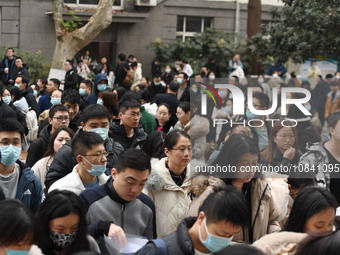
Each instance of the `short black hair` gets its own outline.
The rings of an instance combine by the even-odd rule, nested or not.
[[[147,103],[151,102],[151,96],[148,90],[146,89],[144,89],[140,91],[141,97],[141,99],[146,101]]]
[[[179,90],[180,86],[180,85],[177,81],[173,80],[169,83],[169,89],[173,92],[177,92]]]
[[[90,119],[99,119],[106,118],[110,121],[111,118],[109,112],[107,108],[102,105],[95,104],[91,104],[84,108],[81,115],[82,119],[82,121],[84,124]]]
[[[124,113],[130,108],[136,108],[136,107],[140,108],[141,104],[137,101],[135,99],[131,98],[132,99],[123,100],[125,101],[120,101],[118,105],[119,112]]]
[[[49,118],[51,118],[52,119],[57,111],[69,112],[67,108],[64,105],[60,104],[56,104],[58,105],[53,105],[50,109],[49,114]]]
[[[270,101],[268,96],[264,93],[260,92],[257,92],[253,94],[253,98],[257,98],[260,101],[261,107],[266,107],[268,110]]]
[[[15,119],[13,118],[1,118],[0,121],[0,132],[17,132],[20,134],[21,138],[21,142],[23,141],[24,133],[24,127],[21,125],[22,124]]]
[[[37,233],[36,220],[32,212],[25,204],[18,200],[10,199],[6,200],[0,201],[0,219],[2,219],[0,222],[0,246],[7,246],[14,245],[26,240],[25,238],[29,237],[28,244],[34,244]]]
[[[15,53],[14,48],[10,47],[9,47],[6,49],[6,53],[8,50],[12,50],[14,54],[14,51]]]
[[[6,88],[10,91],[12,97],[13,96],[14,96],[13,101],[14,102],[21,99],[22,97],[22,95],[20,89],[14,86],[10,86]]]
[[[89,150],[90,151],[92,149],[92,145],[104,144],[104,141],[100,135],[94,132],[87,132],[81,131],[72,139],[71,148],[72,146],[72,151],[75,157],[79,155],[85,156]]]
[[[264,253],[262,251],[255,247],[251,245],[247,244],[239,244],[235,245],[231,245],[215,254],[218,255],[245,255],[243,254],[252,255],[264,255]],[[303,253],[306,254],[310,254],[308,253]]]
[[[187,80],[189,78],[187,74],[185,72],[181,72],[178,74],[183,74],[184,78]]]
[[[226,186],[217,188],[204,201],[200,207],[198,212],[204,212],[205,214],[207,224],[221,222],[219,221],[229,222],[233,225],[242,227],[244,226],[248,226],[249,220],[250,219],[248,207],[243,195],[241,192],[231,185]]]
[[[87,87],[91,89],[92,91],[92,82],[89,80],[84,79],[80,82],[83,83],[87,86],[85,87]]]
[[[77,90],[69,89],[64,91],[61,97],[61,103],[64,104],[67,102],[71,103],[72,104],[76,104],[80,105],[81,97]]]
[[[29,81],[29,80],[27,76],[23,75],[18,75],[17,78],[19,77],[22,78],[22,82],[23,84],[27,84],[28,87]]]
[[[60,85],[60,81],[59,80],[55,78],[51,78],[50,81],[52,81],[56,87],[57,86],[59,89]]]
[[[125,61],[126,59],[126,55],[122,53],[121,52],[118,56],[118,59],[122,61]]]
[[[20,57],[16,57],[16,60],[20,59],[21,60],[23,59]]]
[[[186,113],[190,112],[190,103],[186,101],[182,101],[178,106],[180,108]]]
[[[47,78],[43,77],[45,78],[40,78],[42,84],[46,85],[48,83]]]
[[[308,172],[291,171],[287,180],[287,183],[291,185],[292,188],[297,189],[303,188],[309,186],[316,186],[317,184],[317,182],[314,174],[308,171]]]
[[[141,102],[142,96],[141,98],[141,93],[138,91],[137,91],[130,90],[126,91],[120,100],[121,101],[127,100],[133,98],[131,99],[135,99],[137,102]]]
[[[144,171],[148,170],[150,174],[151,170],[150,156],[144,152],[145,151],[138,149],[130,148],[126,150],[119,154],[115,167],[118,173],[125,171],[126,168],[131,168],[140,171]]]
[[[306,187],[301,190],[294,201],[293,206],[285,227],[285,231],[289,231],[301,233],[304,233],[305,224],[308,219],[314,215],[326,209],[333,208],[335,213],[338,203],[334,196],[327,190],[320,187]]]
[[[324,77],[327,79],[332,79],[333,77],[333,75],[332,74],[328,74]]]
[[[68,62],[73,68],[73,61],[71,59],[67,59],[66,62]]]

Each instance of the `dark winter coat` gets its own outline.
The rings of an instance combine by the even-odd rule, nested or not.
[[[93,93],[88,96],[85,100],[85,107],[91,104],[96,104],[97,102],[99,92],[97,88],[97,84],[101,81],[103,80],[107,80],[107,78],[105,74],[100,73],[95,76],[94,85]],[[108,90],[110,90],[109,87]]]
[[[26,86],[28,87],[23,91],[21,91],[23,98],[24,96],[30,108],[35,111],[37,116],[41,115],[40,114],[40,110],[37,102],[36,101],[35,97],[34,97],[32,88],[30,86]]]
[[[39,98],[38,104],[40,111],[40,112],[44,112],[46,110],[51,108],[52,106],[51,101],[50,94],[47,94]]]
[[[71,145],[72,141],[68,141],[67,143],[62,146],[56,154],[51,164],[46,176],[45,185],[47,189],[56,181],[60,179],[68,174],[72,172],[73,167],[77,164],[76,157],[73,155]],[[111,173],[111,169],[114,167],[117,160],[119,154],[124,150],[122,146],[111,138],[106,139],[104,144],[106,151],[111,154],[107,157],[107,170],[106,174]],[[75,136],[80,132],[85,132],[79,129]]]
[[[14,72],[16,68],[15,64],[16,56],[14,56],[13,60],[10,67],[9,64],[8,58],[7,56],[1,61],[0,66],[0,73],[2,77],[2,82],[5,84],[7,84],[9,80],[11,80],[15,81],[14,76],[15,75]],[[7,74],[3,71],[5,71],[5,68],[9,68],[9,72]]]

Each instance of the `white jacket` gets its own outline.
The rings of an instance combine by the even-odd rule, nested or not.
[[[167,158],[163,158],[154,165],[144,190],[142,191],[149,196],[154,202],[156,210],[156,222],[158,238],[163,237],[176,230],[181,220],[186,216],[191,200],[188,194],[190,183],[190,163],[187,167],[186,177],[181,187],[177,186],[165,165]]]
[[[73,168],[72,172],[52,184],[48,191],[49,193],[53,190],[59,189],[60,190],[68,190],[73,192],[78,195],[83,191],[85,190],[84,184],[83,183],[76,169],[78,165],[78,164]],[[110,177],[103,174],[98,177],[99,181],[99,185],[101,185],[105,184],[107,180]]]

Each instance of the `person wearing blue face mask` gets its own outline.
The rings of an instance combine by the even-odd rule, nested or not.
[[[153,100],[156,94],[162,94],[166,93],[166,88],[162,83],[161,76],[156,74],[153,79],[151,85],[147,87],[148,90],[150,94],[152,100]]]
[[[106,169],[106,173],[110,173],[112,167],[114,167],[117,160],[119,154],[124,150],[121,144],[116,142],[112,138],[108,136],[109,130],[109,125],[111,117],[108,111],[105,107],[101,105],[95,104],[88,106],[83,110],[82,115],[81,129],[76,133],[73,139],[76,139],[79,134],[83,132],[93,132],[98,134],[104,141],[104,145],[105,151],[110,154],[106,156],[107,160]],[[53,183],[62,178],[68,174],[72,172],[73,168],[79,163],[77,159],[72,152],[72,143],[73,142],[69,141],[61,147],[55,156],[47,173],[45,181],[45,185],[48,190]],[[90,163],[85,162],[91,157],[81,158],[85,163],[86,168],[91,169]],[[99,162],[94,164],[99,165]]]
[[[188,217],[182,220],[176,231],[160,239],[150,241],[135,254],[140,255],[150,255],[157,254],[161,248],[167,249],[167,255],[183,255],[203,253],[216,253],[229,246],[235,234],[248,224],[249,212],[246,202],[241,193],[234,186],[221,187],[217,189],[206,198],[198,211],[198,217]]]
[[[24,129],[20,123],[14,119],[7,118],[9,119],[0,119],[0,152],[1,156],[0,163],[0,184],[7,199],[16,199],[20,200],[28,206],[34,213],[37,209],[44,198],[44,193],[39,179],[28,166],[24,165],[19,159],[21,154],[22,140],[24,136]]]
[[[174,72],[172,71],[172,67],[169,65],[167,65],[164,71],[164,74],[162,75],[162,79],[165,83],[166,84],[168,85],[174,78]]]
[[[37,233],[36,228],[36,221],[34,215],[31,211],[26,205],[21,202],[17,200],[11,199],[0,201],[0,255],[28,255],[34,242],[35,242]]]
[[[108,81],[106,75],[102,73],[98,73],[95,77],[94,84],[94,89],[92,94],[86,97],[85,102],[85,106],[87,106],[91,104],[96,104],[97,102],[99,93],[104,91],[108,89]]]
[[[109,177],[105,175],[108,152],[105,149],[104,145],[104,141],[101,136],[96,133],[92,132],[81,132],[73,139],[72,144],[72,152],[76,159],[78,164],[74,166],[72,172],[68,174],[64,177],[55,182],[50,188],[48,192],[59,189],[60,190],[68,190],[73,192],[78,195],[86,189],[97,186],[105,184]]]
[[[52,105],[60,104],[60,99],[59,101],[52,98],[52,95],[54,91],[59,89],[60,85],[60,81],[57,79],[53,78],[49,80],[46,87],[46,92],[47,90],[48,94],[44,95],[39,98],[38,104],[41,112],[43,112],[48,109],[50,109]]]

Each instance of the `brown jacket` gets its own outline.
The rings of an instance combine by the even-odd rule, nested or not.
[[[248,229],[242,229],[238,234],[234,236],[233,241],[250,243],[259,239],[263,236],[269,233],[278,232],[281,230],[278,220],[280,216],[280,212],[276,203],[272,197],[271,189],[269,185],[265,180],[259,178],[252,180],[250,189],[251,193],[251,222],[254,227],[253,234],[253,240],[249,240],[249,236]],[[196,196],[190,204],[188,215],[193,216],[197,216],[198,213],[198,209],[208,195],[212,192],[214,187],[225,185],[223,181],[213,177],[197,176],[193,178],[190,191]],[[194,178],[200,178],[197,180]]]
[[[325,105],[325,119],[326,119],[337,111],[339,108],[340,99],[339,90],[338,90],[335,95],[333,101],[332,98],[331,92],[328,93]]]

